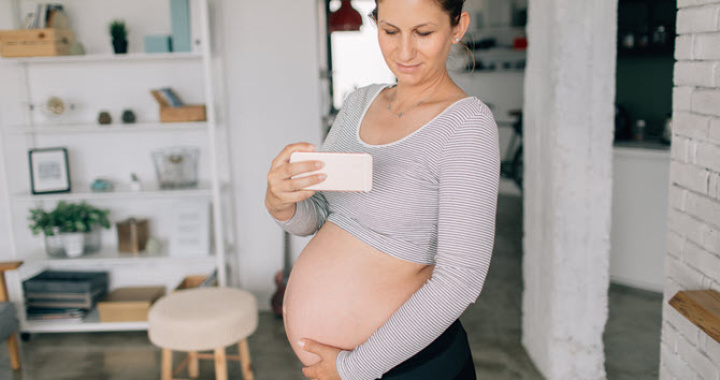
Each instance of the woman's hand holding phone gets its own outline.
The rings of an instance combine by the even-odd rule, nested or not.
[[[299,174],[315,171],[323,167],[323,161],[307,161],[290,163],[290,155],[295,152],[311,152],[315,151],[315,146],[308,143],[294,143],[286,146],[272,162],[270,170],[267,176],[268,183],[266,193],[265,205],[269,212],[277,219],[283,221],[289,220],[295,213],[296,203],[311,197],[316,191],[303,189],[325,181],[325,173],[295,178],[290,178]]]

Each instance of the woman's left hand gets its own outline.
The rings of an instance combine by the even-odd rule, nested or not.
[[[337,371],[336,364],[336,360],[338,355],[342,350],[334,347],[325,345],[310,339],[301,339],[304,343],[304,350],[320,356],[321,360],[316,364],[303,368],[302,372],[308,379],[327,380],[342,380]]]

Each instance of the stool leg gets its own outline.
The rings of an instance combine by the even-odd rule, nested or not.
[[[10,356],[11,366],[13,370],[17,370],[21,367],[20,357],[17,338],[17,334],[13,333],[7,340],[8,344],[9,356]]]
[[[241,340],[238,345],[240,358],[243,377],[244,380],[254,380],[254,376],[252,370],[252,366],[251,361],[248,344],[246,339]]]
[[[221,347],[214,350],[215,367],[216,375],[216,380],[228,380],[227,367],[225,347]]]
[[[164,348],[162,352],[161,380],[172,380],[172,350]]]
[[[197,351],[192,351],[188,353],[189,360],[188,367],[188,371],[190,378],[194,379],[199,377],[199,370],[198,355]]]

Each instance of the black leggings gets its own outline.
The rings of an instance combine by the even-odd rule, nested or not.
[[[458,319],[442,334],[428,346],[418,353],[392,369],[383,375],[381,380],[476,380],[476,374],[466,332]]]

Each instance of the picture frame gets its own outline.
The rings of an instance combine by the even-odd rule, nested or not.
[[[31,191],[33,195],[60,193],[66,193],[71,191],[71,185],[67,149],[63,147],[57,147],[53,148],[42,148],[30,149],[28,153],[29,157],[29,162]]]

